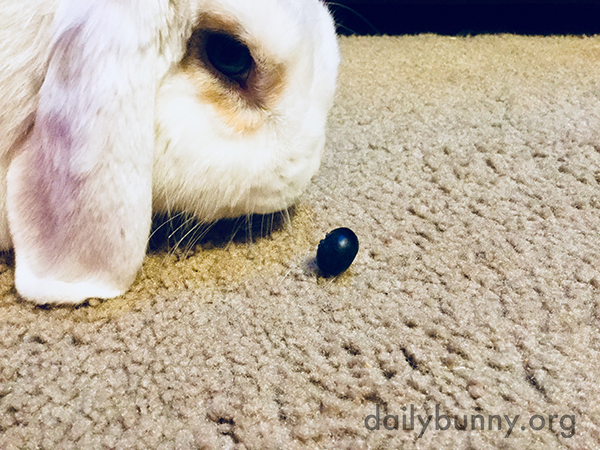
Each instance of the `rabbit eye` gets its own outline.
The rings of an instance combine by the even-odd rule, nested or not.
[[[285,64],[275,58],[261,46],[249,39],[246,44],[244,37],[246,33],[238,24],[225,20],[219,15],[204,14],[200,16],[186,45],[186,50],[177,68],[191,88],[195,89],[197,100],[204,104],[212,106],[233,129],[241,132],[255,130],[271,117],[269,113],[281,99],[287,84],[287,72]]]
[[[216,70],[229,79],[241,85],[245,85],[253,65],[253,59],[248,48],[242,43],[226,34],[214,33],[207,36],[205,44],[205,50],[207,58]]]

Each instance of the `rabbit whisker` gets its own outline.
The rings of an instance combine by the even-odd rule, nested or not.
[[[195,236],[198,230],[202,230],[204,224],[200,223],[195,223],[185,235],[178,241],[177,246],[178,246],[182,243],[186,243],[182,250],[182,258],[186,259],[193,253],[192,249],[196,246],[191,242],[197,242],[197,237],[195,240]],[[190,239],[186,238],[191,235]]]
[[[337,8],[342,9],[349,11],[357,17],[371,29],[373,33],[378,35],[382,33],[365,17],[354,9],[343,4],[335,2],[325,2],[328,7],[333,6]],[[336,26],[340,27],[352,33],[352,34],[356,34],[355,30],[348,28],[335,18],[335,22]],[[332,15],[334,15],[333,12],[332,10]]]
[[[190,240],[190,244],[189,245],[190,249],[196,246],[198,242],[202,240],[209,232],[214,226],[217,222],[212,222],[208,223],[197,223],[195,231],[201,229],[200,233],[195,233]]]
[[[235,221],[233,230],[230,235],[229,240],[225,247],[225,250],[229,250],[230,247],[233,242],[235,237],[238,233],[244,224],[244,222],[245,222],[243,217],[237,217]]]
[[[293,236],[293,229],[292,222],[290,214],[290,210],[291,209],[287,208],[285,210],[281,211],[280,215],[281,214],[287,229],[288,233]]]
[[[162,228],[166,226],[171,224],[173,220],[174,219],[184,214],[185,213],[179,213],[174,216],[172,216],[168,213],[166,217],[168,217],[166,220],[162,221],[162,223],[157,227],[153,229],[148,238],[148,242],[150,242],[151,238]],[[154,219],[160,216],[160,214],[155,214],[153,215],[153,221],[155,220]]]

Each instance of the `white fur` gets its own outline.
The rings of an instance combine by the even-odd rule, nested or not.
[[[339,57],[332,21],[323,4],[317,0],[4,0],[0,13],[0,223],[0,250],[15,249],[17,289],[22,297],[38,303],[79,303],[90,297],[109,298],[127,291],[143,261],[150,227],[152,209],[158,212],[185,211],[204,221],[247,214],[275,212],[293,204],[319,166],[324,140],[326,115],[332,104]],[[265,78],[265,102],[246,102],[233,90],[223,89],[211,71],[201,64],[191,67],[182,62],[194,29],[214,26],[235,30],[236,37],[246,43]]]

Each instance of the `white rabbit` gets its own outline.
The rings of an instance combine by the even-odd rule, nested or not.
[[[202,221],[282,210],[292,204],[318,168],[324,143],[326,115],[332,104],[339,57],[333,22],[323,2],[316,0],[4,0],[0,9],[0,251],[14,247],[16,264],[15,283],[21,297],[39,303],[80,303],[88,298],[110,298],[124,293],[131,284],[143,262],[153,213],[186,211]]]

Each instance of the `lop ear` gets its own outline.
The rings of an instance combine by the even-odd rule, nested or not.
[[[55,21],[55,28],[47,73],[39,95],[39,106],[31,134],[11,164],[8,175],[7,206],[16,259],[16,287],[21,296],[37,303],[79,303],[90,297],[109,298],[123,293],[132,283],[144,257],[151,220],[151,185],[154,141],[153,124],[157,56],[151,31],[142,29],[140,15],[149,16],[134,7],[135,0],[112,1],[62,0]]]

